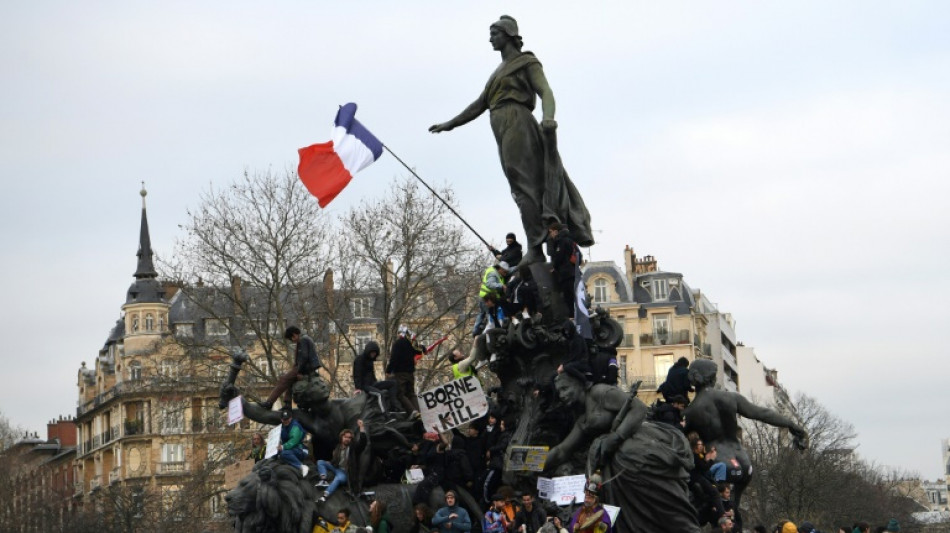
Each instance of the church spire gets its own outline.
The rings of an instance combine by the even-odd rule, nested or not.
[[[142,200],[142,212],[141,219],[139,248],[137,254],[138,259],[137,268],[134,277],[137,279],[156,278],[157,274],[153,262],[153,254],[151,246],[147,220],[145,199],[147,195],[143,180],[140,193]]]

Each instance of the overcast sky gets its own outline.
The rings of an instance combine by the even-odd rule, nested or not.
[[[806,392],[856,427],[863,457],[934,478],[941,474],[940,438],[950,437],[948,330],[942,307],[950,295],[950,184],[950,2],[849,2],[471,2],[246,2],[4,2],[0,8],[0,237],[0,273],[6,284],[0,315],[3,365],[0,410],[15,423],[43,432],[45,420],[76,411],[76,372],[83,360],[91,364],[118,316],[135,269],[141,180],[147,183],[152,242],[159,254],[171,252],[187,211],[209,185],[224,186],[245,171],[296,167],[296,148],[327,140],[337,105],[356,101],[360,120],[430,182],[455,186],[463,213],[499,245],[508,230],[523,234],[499,164],[487,116],[452,132],[431,136],[426,127],[452,117],[477,96],[499,59],[488,42],[488,26],[504,12],[517,18],[526,48],[538,54],[556,96],[560,154],[592,213],[597,240],[587,258],[621,262],[624,244],[658,258],[661,269],[678,272],[737,320],[737,333],[790,390]],[[404,172],[392,156],[365,170],[327,209],[339,214]]]

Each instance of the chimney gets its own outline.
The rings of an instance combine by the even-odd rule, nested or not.
[[[625,245],[624,254],[624,270],[629,284],[632,286],[635,275],[634,274],[634,266],[636,258],[635,252],[629,245]]]
[[[636,259],[634,256],[634,273],[638,275],[641,274],[651,272],[656,272],[658,268],[656,259],[651,255],[643,256],[643,259]]]
[[[323,278],[323,287],[328,309],[333,313],[334,305],[334,277],[332,269],[327,269]]]

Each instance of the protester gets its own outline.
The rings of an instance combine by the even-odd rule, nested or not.
[[[585,496],[583,505],[574,513],[567,528],[570,531],[574,533],[605,533],[611,528],[611,521],[609,516],[604,508],[599,501],[599,488],[596,483],[589,483],[585,491]]]
[[[522,245],[516,241],[516,237],[514,233],[508,233],[506,236],[506,247],[503,251],[499,251],[488,244],[488,248],[497,261],[504,262],[513,266],[517,265],[522,260]]]
[[[372,528],[373,533],[392,533],[392,523],[387,514],[387,507],[384,501],[378,500],[374,500],[371,504],[369,509],[370,513],[370,525]]]
[[[552,268],[556,284],[561,294],[565,304],[568,317],[573,318],[574,314],[576,262],[578,257],[577,246],[571,237],[567,226],[553,221],[548,227],[548,254],[551,258]]]
[[[266,450],[266,443],[264,437],[260,432],[257,432],[252,435],[252,448],[247,458],[248,459],[253,459],[255,463],[259,462],[265,458]]]
[[[543,526],[546,520],[546,514],[542,508],[536,504],[534,493],[527,492],[521,495],[522,505],[520,510],[516,513],[514,525],[514,529],[515,533],[535,533]]]
[[[886,527],[885,531],[889,533],[900,532],[901,530],[898,520],[891,518],[888,523]]]
[[[614,386],[618,384],[619,370],[616,348],[610,347],[598,347],[596,354],[592,359],[592,380],[594,384],[601,383]]]
[[[685,357],[680,357],[668,371],[666,379],[657,389],[663,396],[664,400],[670,402],[671,398],[678,395],[688,400],[688,393],[694,390],[689,381],[688,374],[689,360]]]
[[[431,509],[424,503],[417,503],[413,509],[413,523],[410,529],[409,533],[430,533],[434,528],[432,523],[433,513]]]
[[[483,486],[483,498],[486,503],[491,502],[490,498],[498,489],[502,481],[501,478],[503,473],[505,454],[512,438],[512,432],[509,428],[512,420],[502,420],[499,424],[497,439],[489,448],[487,453],[488,461],[488,469]]]
[[[733,533],[734,524],[732,518],[728,516],[721,516],[718,521],[718,527],[712,529],[712,533]]]
[[[505,500],[503,496],[497,493],[492,496],[492,504],[484,516],[482,529],[483,533],[506,533],[508,529],[508,520],[504,511]]]
[[[401,325],[398,330],[398,336],[392,347],[389,362],[386,368],[386,375],[395,378],[397,399],[411,418],[417,418],[419,414],[418,400],[415,391],[415,358],[417,354],[421,354],[421,350],[417,349],[410,340],[411,332],[407,326]]]
[[[388,380],[377,380],[375,372],[375,363],[380,353],[380,347],[375,341],[369,341],[361,353],[354,359],[353,368],[354,392],[358,394],[364,392],[374,395],[379,403],[381,411],[385,413],[396,404],[396,382]],[[385,396],[386,401],[382,400]]]
[[[347,428],[340,432],[340,444],[332,451],[331,461],[318,460],[317,467],[320,477],[317,486],[327,487],[319,501],[324,502],[330,498],[340,485],[348,481],[351,475],[355,474],[355,467],[358,463],[358,455],[366,447],[365,427],[362,420],[357,420],[358,434],[354,435],[353,431]],[[333,482],[327,482],[329,472],[333,473]]]
[[[457,496],[455,492],[450,490],[445,493],[445,498],[446,506],[439,509],[432,518],[432,524],[437,527],[440,533],[448,533],[467,532],[471,531],[472,526],[470,518],[467,511],[462,507],[457,505]]]
[[[357,533],[358,528],[350,522],[351,511],[347,508],[341,508],[337,514],[337,524],[330,529],[330,533]]]
[[[308,451],[303,445],[303,441],[305,432],[299,422],[292,417],[292,413],[289,408],[281,409],[280,416],[282,425],[278,450],[279,457],[286,463],[300,469],[302,477],[306,477],[309,471],[308,466],[302,464],[303,460],[307,459],[308,455]]]
[[[483,275],[481,284],[479,290],[479,313],[476,318],[475,324],[472,331],[472,336],[475,337],[482,333],[484,329],[493,315],[497,317],[498,309],[494,309],[495,305],[505,292],[506,282],[506,277],[511,268],[507,262],[501,261],[496,264],[486,269]],[[489,307],[489,302],[494,305]]]
[[[295,354],[294,365],[284,374],[278,380],[269,398],[259,404],[266,409],[271,409],[277,398],[284,394],[283,406],[291,408],[292,396],[290,391],[293,384],[297,381],[308,377],[317,373],[319,369],[323,366],[317,353],[315,344],[309,336],[303,335],[298,327],[290,326],[285,331],[284,338],[295,343]]]

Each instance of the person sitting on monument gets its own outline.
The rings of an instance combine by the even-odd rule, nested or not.
[[[596,482],[590,482],[585,489],[585,495],[583,504],[573,515],[567,529],[574,533],[605,533],[611,529],[611,521],[609,516],[602,504],[600,502],[600,488]]]
[[[511,317],[515,324],[521,320],[536,317],[538,310],[538,294],[530,268],[524,266],[517,269],[508,281],[502,306],[507,316]]]
[[[355,358],[353,365],[354,393],[359,394],[363,392],[374,395],[379,403],[380,409],[384,414],[397,403],[396,396],[396,382],[389,380],[376,380],[375,363],[380,353],[380,346],[374,341],[369,341],[361,353]]]
[[[417,486],[413,498],[413,503],[422,503],[427,502],[433,488],[439,486],[444,490],[456,490],[462,486],[470,489],[473,485],[475,478],[466,453],[461,449],[453,449],[449,433],[439,435],[439,441],[429,452],[425,459],[424,478]]]
[[[500,297],[504,294],[505,288],[506,278],[511,268],[508,263],[501,261],[496,264],[486,269],[483,275],[481,284],[479,290],[479,313],[476,318],[475,324],[472,331],[472,336],[477,337],[483,331],[493,314],[497,313],[497,310],[491,309]],[[488,307],[489,295],[492,307]]]
[[[271,409],[277,398],[284,394],[283,406],[288,408],[292,406],[291,387],[296,381],[307,378],[312,375],[316,375],[323,366],[318,354],[313,340],[308,335],[303,335],[297,326],[291,326],[286,329],[284,338],[295,343],[295,354],[294,365],[284,374],[278,380],[271,394],[268,399],[259,404],[266,409]]]
[[[662,394],[665,401],[670,402],[673,396],[679,396],[686,398],[688,406],[688,393],[695,391],[689,382],[688,373],[689,360],[685,357],[681,357],[669,368],[666,379],[658,388],[657,391]]]
[[[390,358],[385,370],[387,376],[392,376],[396,384],[396,397],[406,412],[413,418],[417,417],[419,413],[418,399],[415,390],[415,378],[416,356],[423,351],[414,346],[411,340],[411,332],[407,326],[400,325],[397,333],[398,337],[394,342],[390,351]]]
[[[697,519],[701,525],[708,523],[713,524],[724,514],[724,510],[719,493],[708,473],[710,466],[705,457],[705,450],[703,442],[697,433],[692,432],[686,436],[690,443],[695,467],[689,471],[689,486],[697,505]]]
[[[669,424],[681,429],[683,424],[683,420],[682,413],[689,402],[681,395],[675,395],[670,398],[668,402],[658,401],[653,412],[653,420]]]
[[[522,245],[516,241],[516,237],[514,233],[508,233],[506,236],[506,247],[503,251],[499,251],[488,244],[488,248],[497,261],[505,262],[513,267],[517,265],[522,260]]]
[[[562,333],[567,343],[568,351],[564,360],[557,370],[558,374],[569,370],[573,370],[587,381],[592,381],[593,373],[590,363],[590,349],[586,340],[577,331],[577,327],[572,320],[566,320],[562,327]]]
[[[355,475],[358,462],[358,456],[363,450],[367,443],[365,426],[362,420],[357,420],[359,432],[355,434],[350,428],[345,429],[340,432],[340,443],[332,452],[331,461],[317,460],[317,467],[320,477],[317,486],[327,487],[319,501],[326,502],[338,488],[349,480],[351,476]],[[328,483],[328,473],[333,472],[332,482]]]
[[[579,257],[577,246],[571,238],[569,229],[566,225],[555,222],[551,222],[548,227],[548,254],[551,258],[552,270],[554,277],[555,283],[563,299],[568,317],[574,318],[576,263]]]
[[[619,367],[617,359],[617,352],[616,348],[610,347],[597,347],[595,355],[591,358],[592,376],[593,383],[601,383],[614,386],[618,384],[619,371]]]
[[[472,528],[471,520],[467,511],[462,507],[457,504],[457,494],[451,490],[445,493],[445,498],[446,506],[438,509],[432,519],[432,524],[436,527],[440,533],[468,533]]]
[[[281,421],[280,443],[278,446],[278,454],[281,460],[289,465],[300,469],[302,477],[306,477],[309,471],[308,466],[302,464],[303,460],[307,459],[308,455],[307,449],[303,444],[305,432],[299,422],[293,418],[290,408],[281,409],[280,415]]]
[[[332,526],[328,533],[357,533],[359,528],[350,521],[351,511],[345,507],[339,510],[337,514],[337,521],[336,525]]]

